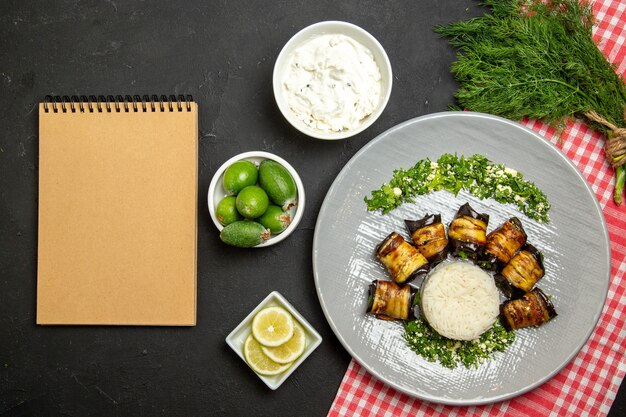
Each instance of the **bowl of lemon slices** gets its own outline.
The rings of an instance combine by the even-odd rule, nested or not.
[[[227,336],[226,342],[233,350],[259,377],[270,389],[276,390],[317,347],[322,342],[322,337],[279,292],[273,291]]]

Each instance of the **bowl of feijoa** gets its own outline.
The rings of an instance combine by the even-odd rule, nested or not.
[[[298,174],[290,164],[279,156],[264,151],[252,151],[237,155],[229,159],[218,168],[210,183],[207,197],[210,216],[220,233],[220,238],[224,243],[237,247],[263,247],[275,244],[283,240],[294,231],[303,215],[305,202],[304,187]]]

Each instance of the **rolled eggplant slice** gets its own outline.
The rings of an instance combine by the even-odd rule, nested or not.
[[[460,207],[454,219],[450,224],[448,234],[451,253],[454,256],[475,260],[477,260],[483,249],[486,243],[486,233],[489,217],[487,214],[481,214],[477,212],[467,203]]]
[[[407,285],[402,287],[391,281],[379,280],[373,280],[369,287],[367,312],[375,314],[377,318],[384,320],[407,320],[415,316],[413,308],[416,303],[414,300],[417,290]]]
[[[505,295],[510,298],[518,298],[527,292],[531,291],[538,281],[544,276],[545,272],[542,253],[531,244],[527,243],[513,257],[500,272],[495,276],[496,282]]]
[[[514,217],[504,222],[500,227],[487,234],[485,247],[480,264],[482,268],[490,270],[500,270],[506,265],[520,248],[526,243],[527,237],[521,222],[518,218]]]
[[[503,326],[509,330],[514,330],[534,326],[539,326],[555,317],[557,314],[554,307],[546,295],[538,287],[533,290],[523,295],[521,298],[504,302],[501,306],[501,319]]]
[[[393,232],[376,248],[376,254],[378,258],[387,268],[394,282],[402,285],[424,275],[428,272],[429,268],[428,260],[412,245],[404,240],[404,238],[397,233]]]
[[[440,214],[427,215],[419,220],[404,220],[413,241],[419,251],[428,261],[433,266],[447,258],[448,251],[448,240],[444,225],[442,224]]]

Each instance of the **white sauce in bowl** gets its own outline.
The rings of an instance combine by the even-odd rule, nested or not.
[[[353,129],[359,126],[364,119],[375,111],[380,102],[381,90],[381,75],[380,70],[370,50],[350,37],[337,34],[328,34],[313,38],[294,51],[289,59],[289,66],[283,84],[283,90],[287,103],[298,119],[312,128],[322,132],[336,132]]]

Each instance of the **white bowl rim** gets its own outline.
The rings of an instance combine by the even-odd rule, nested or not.
[[[376,38],[364,29],[352,23],[336,20],[328,20],[315,23],[305,27],[292,36],[283,47],[277,57],[273,71],[273,87],[274,97],[278,107],[285,118],[294,128],[308,136],[319,139],[328,140],[339,140],[348,138],[356,135],[362,132],[368,128],[380,117],[387,105],[390,97],[393,85],[393,74],[390,60],[384,48]],[[278,79],[280,70],[278,64],[287,58],[285,56],[289,47],[297,42],[301,42],[300,38],[306,35],[314,36],[324,34],[324,32],[317,32],[318,30],[328,26],[343,26],[360,33],[374,44],[383,58],[383,63],[376,61],[382,71],[383,66],[389,74],[388,80],[383,85],[388,86],[384,96],[381,96],[381,101],[376,111],[367,117],[364,122],[354,129],[339,132],[325,133],[314,129],[306,125],[295,117],[290,109],[282,99],[282,91],[279,87],[282,83]]]
[[[221,231],[224,227],[217,219],[215,211],[215,207],[213,199],[217,187],[220,182],[226,168],[233,163],[243,159],[254,158],[261,158],[274,160],[286,168],[292,176],[296,184],[298,196],[298,203],[295,210],[295,213],[290,224],[284,231],[277,235],[273,235],[267,240],[252,248],[260,248],[270,246],[278,243],[285,239],[295,230],[303,216],[305,205],[305,195],[303,183],[296,170],[284,159],[274,154],[264,151],[249,151],[234,156],[225,161],[216,171],[209,185],[207,196],[207,203],[211,219],[218,230]]]

